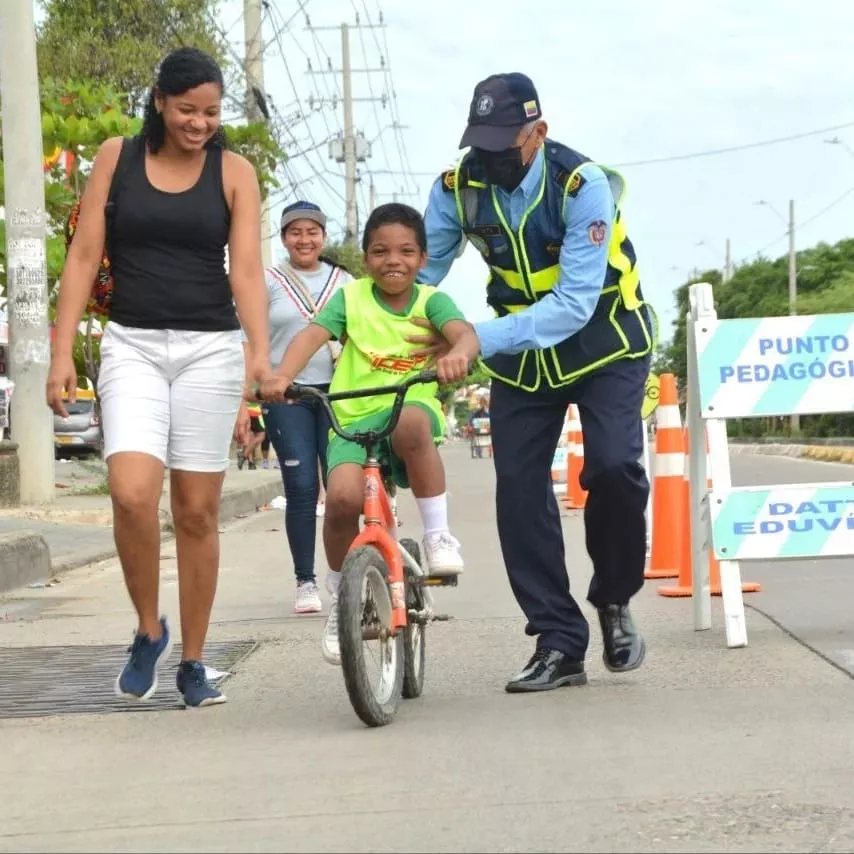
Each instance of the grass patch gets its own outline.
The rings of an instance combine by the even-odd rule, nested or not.
[[[109,483],[105,477],[102,481],[75,489],[66,494],[77,496],[110,496],[110,490]]]

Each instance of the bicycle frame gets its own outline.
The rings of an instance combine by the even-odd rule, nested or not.
[[[364,546],[371,546],[377,549],[387,564],[389,572],[388,583],[391,596],[392,610],[388,623],[393,634],[407,625],[407,614],[404,569],[404,563],[419,577],[425,576],[422,568],[400,545],[397,535],[397,518],[383,479],[380,463],[375,450],[379,442],[391,433],[396,425],[403,406],[407,389],[416,383],[435,382],[437,378],[435,372],[427,371],[411,377],[396,386],[371,388],[328,394],[308,386],[292,385],[286,394],[290,397],[311,396],[318,400],[329,417],[333,431],[343,439],[361,444],[367,450],[367,458],[363,467],[364,477],[364,491],[363,504],[364,524],[348,551]],[[386,429],[368,434],[350,434],[342,429],[330,405],[331,401],[376,395],[394,395],[395,399]],[[432,616],[433,600],[430,591],[425,588],[423,592],[426,616]]]
[[[389,571],[388,582],[392,600],[391,627],[393,632],[406,626],[407,618],[402,551],[396,538],[397,522],[382,476],[380,464],[376,457],[370,456],[364,465],[364,498],[363,503],[364,525],[353,542],[350,550],[369,545],[377,549],[385,560]]]

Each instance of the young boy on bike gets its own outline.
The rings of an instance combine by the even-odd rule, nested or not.
[[[414,208],[398,203],[379,206],[366,222],[362,243],[368,277],[348,283],[333,295],[307,328],[300,332],[287,348],[275,378],[261,386],[265,400],[282,400],[285,391],[315,352],[335,338],[344,344],[329,392],[397,384],[426,369],[427,357],[410,355],[418,347],[405,339],[424,332],[412,319],[428,319],[451,344],[451,350],[435,362],[440,382],[449,383],[464,378],[479,351],[478,337],[448,296],[432,287],[415,283],[417,274],[427,261],[424,220]],[[437,446],[444,433],[444,418],[434,384],[421,384],[410,387],[400,419],[381,454],[388,456],[396,484],[413,490],[424,527],[423,551],[429,574],[436,576],[458,575],[464,570],[459,544],[449,531],[444,467]],[[363,502],[365,449],[333,435],[328,448],[328,482],[323,540],[330,569],[326,583],[333,600],[323,637],[323,656],[331,663],[340,663],[337,629],[337,597],[342,563],[358,531]],[[342,427],[349,432],[380,429],[388,423],[393,399],[391,395],[333,402],[333,409]]]

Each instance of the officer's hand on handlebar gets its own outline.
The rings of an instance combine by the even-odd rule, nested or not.
[[[416,317],[411,319],[411,323],[424,329],[424,334],[407,336],[405,341],[418,345],[412,352],[411,356],[428,356],[427,364],[432,365],[436,358],[449,354],[451,348],[448,342],[439,331],[434,328],[430,321],[425,318]]]
[[[292,400],[286,400],[285,393],[292,384],[293,380],[290,378],[278,375],[274,375],[261,383],[260,390],[263,401],[272,403],[293,402]]]

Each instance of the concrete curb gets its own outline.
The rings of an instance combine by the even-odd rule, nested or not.
[[[0,536],[0,594],[49,577],[51,573],[51,565],[48,545],[42,536],[33,532],[21,531]]]
[[[819,461],[849,464],[854,464],[854,448],[843,446],[792,444],[739,444],[730,442],[729,446],[730,452],[734,454],[758,454],[808,459]]]
[[[55,559],[51,558],[48,544],[42,535],[28,531],[24,531],[0,536],[0,594],[85,566],[114,558],[116,554],[115,548],[105,549],[95,552],[82,552]],[[234,489],[224,492],[220,506],[219,521],[220,525],[239,517],[255,513],[283,492],[281,479],[245,488]],[[174,530],[170,512],[161,512],[161,529],[169,540]],[[107,527],[111,524],[112,516],[105,516]],[[79,524],[79,517],[73,521]]]

